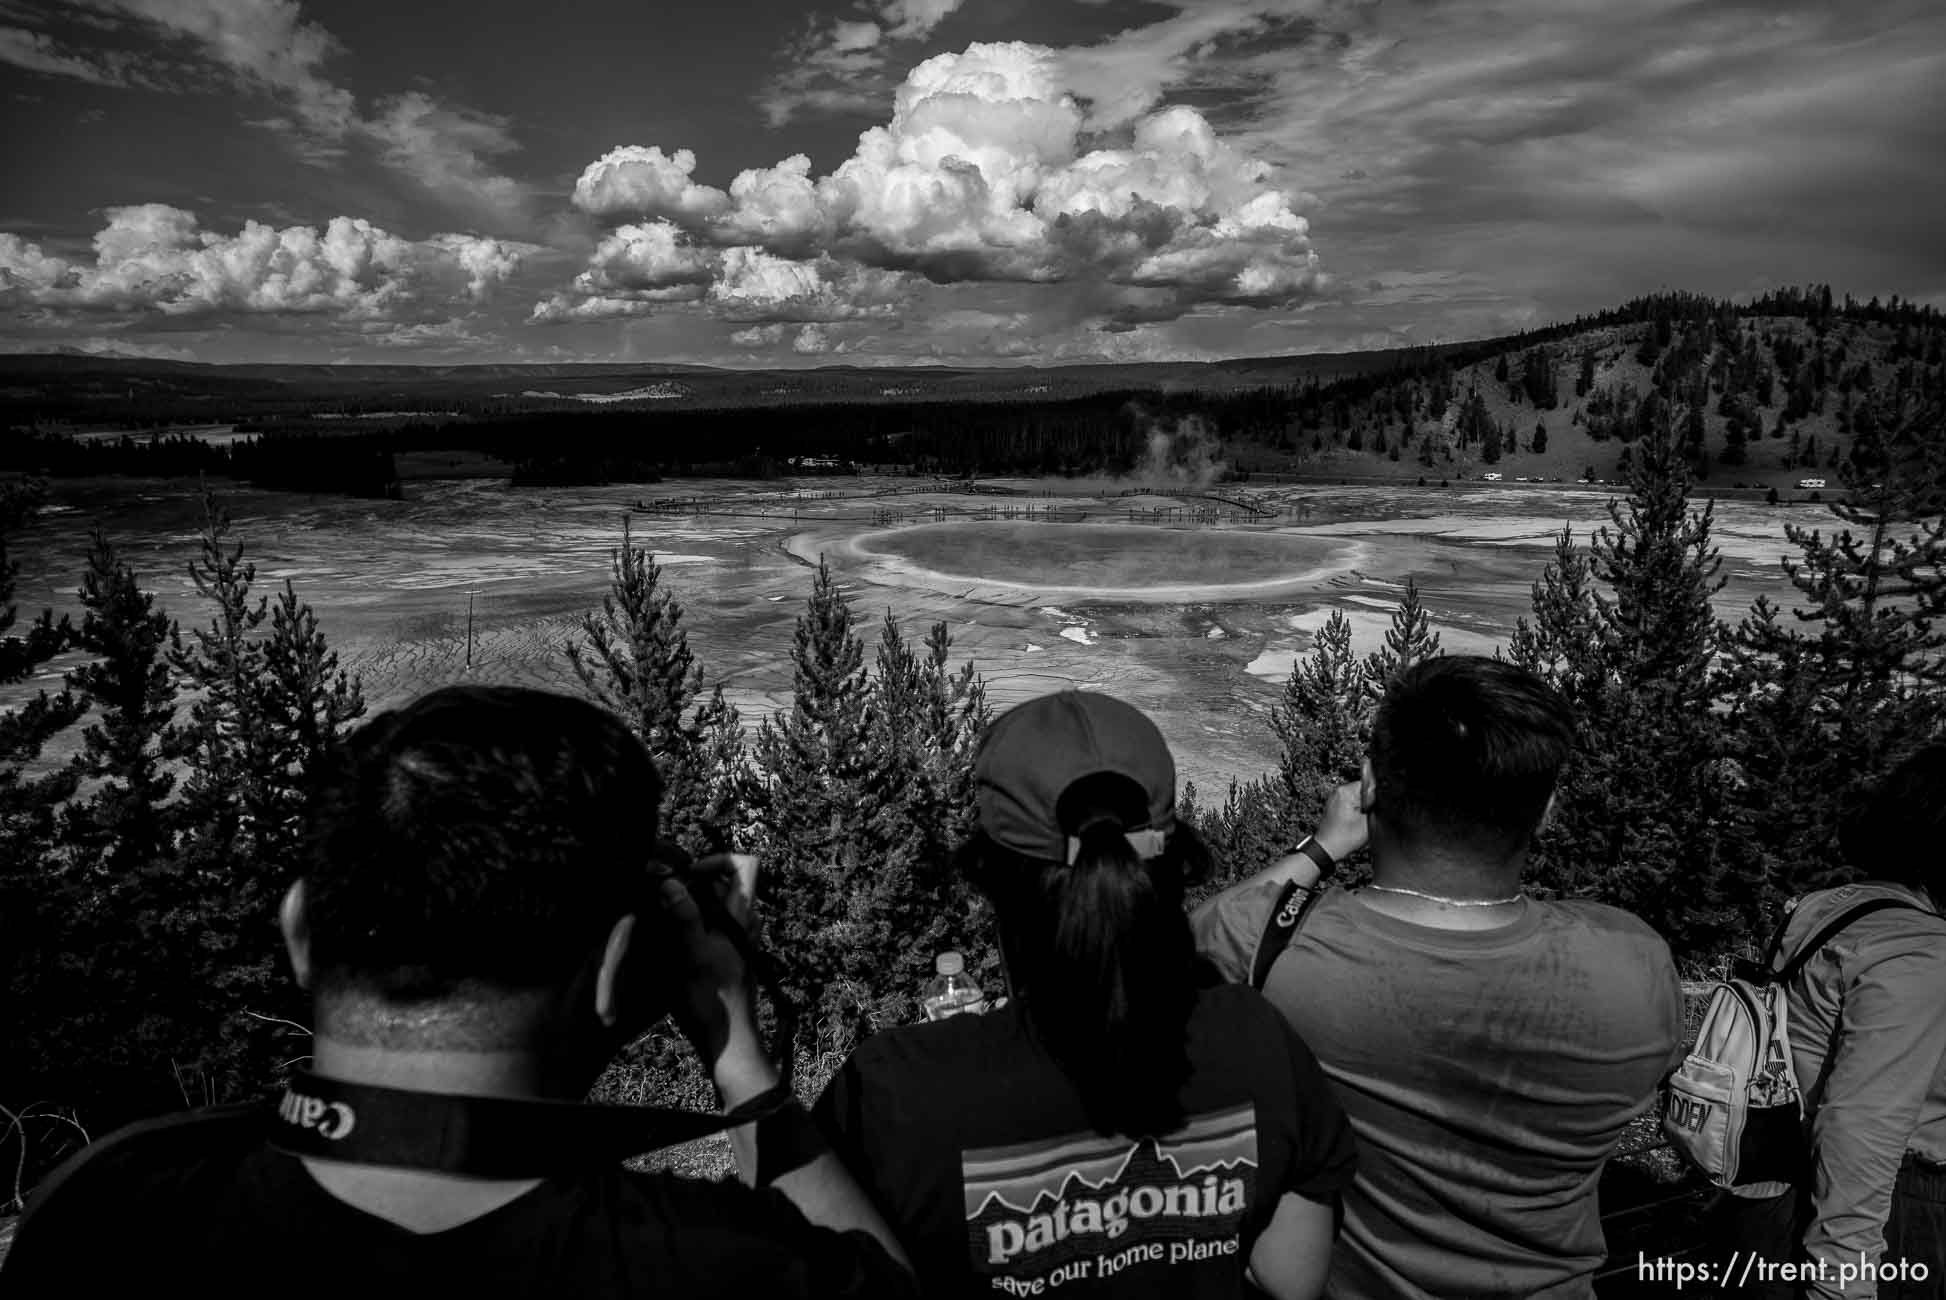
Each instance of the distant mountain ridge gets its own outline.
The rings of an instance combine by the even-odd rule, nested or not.
[[[477,452],[520,484],[635,481],[700,473],[760,477],[861,464],[953,475],[1118,473],[1151,461],[1239,479],[1257,475],[1524,482],[1603,481],[1625,477],[1632,442],[1660,423],[1676,424],[1697,481],[1752,492],[1817,490],[1872,462],[1884,437],[1917,419],[1931,438],[1946,388],[1946,315],[1927,304],[1836,299],[1825,286],[1778,290],[1743,304],[1672,292],[1510,336],[1433,347],[1192,362],[734,370],[679,363],[407,366],[219,365],[72,355],[0,356],[0,426],[43,435],[19,453],[18,465],[85,472],[217,472],[209,456],[171,447],[118,462],[119,450],[79,459],[47,441],[64,435],[202,429],[233,422],[240,431],[360,437],[372,456],[435,452],[450,470],[456,448]]]
[[[1259,375],[1265,383],[1285,381],[1285,375],[1363,372],[1407,359],[1480,345],[1481,340],[1424,347],[1330,353],[1285,354],[1206,361],[1062,363],[1058,364],[865,366],[843,365],[791,368],[743,368],[667,362],[626,363],[590,362],[421,364],[213,363],[145,358],[68,348],[0,353],[0,376],[14,377],[39,373],[147,376],[204,376],[214,379],[251,379],[281,382],[408,381],[447,378],[637,380],[690,375],[735,376],[787,381],[794,378],[871,376],[902,384],[966,377],[998,379],[1015,376],[1117,376],[1138,387],[1143,376],[1175,373]]]
[[[1247,358],[1226,361],[995,366],[827,367],[741,370],[682,363],[575,363],[416,365],[218,364],[50,352],[0,354],[0,423],[147,425],[382,410],[472,415],[604,406],[610,409],[767,407],[819,403],[1014,401],[1057,402],[1123,391],[1230,393],[1307,384],[1390,371],[1467,344],[1442,348]]]

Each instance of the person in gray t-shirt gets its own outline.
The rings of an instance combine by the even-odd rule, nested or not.
[[[1245,981],[1275,898],[1306,856],[1336,860],[1371,842],[1373,883],[1357,892],[1328,891],[1271,967],[1264,991],[1316,1053],[1351,1121],[1362,1151],[1326,1288],[1330,1297],[1588,1297],[1606,1253],[1597,1206],[1598,1175],[1630,1121],[1650,1108],[1660,1083],[1682,1058],[1683,1001],[1668,945],[1640,920],[1614,907],[1526,898],[1520,883],[1530,844],[1545,817],[1573,736],[1567,709],[1538,678],[1506,662],[1451,655],[1411,667],[1382,700],[1362,780],[1335,791],[1316,835],[1270,869],[1203,904],[1192,921],[1202,952],[1227,979]]]
[[[1793,1065],[1804,1092],[1811,1165],[1801,1201],[1805,1259],[1881,1267],[1875,1280],[1861,1267],[1822,1270],[1807,1292],[1820,1300],[1847,1295],[1910,1298],[1946,1296],[1946,919],[1946,857],[1946,742],[1933,742],[1910,755],[1847,817],[1840,836],[1845,856],[1867,879],[1805,897],[1790,914],[1782,950],[1792,954],[1829,919],[1867,899],[1886,898],[1903,904],[1862,917],[1810,959],[1787,987]]]

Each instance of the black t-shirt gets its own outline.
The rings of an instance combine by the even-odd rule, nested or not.
[[[1099,1135],[1088,1122],[1077,1092],[1011,1009],[884,1031],[863,1043],[828,1086],[815,1111],[828,1135],[908,1250],[929,1296],[1056,1294],[1073,1298],[1184,1297],[1199,1300],[1240,1297],[1249,1252],[1287,1191],[1329,1204],[1352,1179],[1356,1153],[1348,1123],[1315,1059],[1283,1018],[1254,990],[1230,985],[1201,992],[1188,1026],[1189,1079],[1182,1094],[1186,1126],[1158,1140]]]
[[[545,1182],[502,1207],[447,1231],[422,1235],[350,1206],[320,1187],[298,1159],[268,1147],[264,1111],[255,1107],[222,1107],[133,1125],[96,1144],[62,1168],[33,1197],[0,1273],[0,1293],[13,1300],[37,1297],[183,1295],[369,1300],[376,1296],[565,1297],[910,1297],[919,1294],[911,1279],[869,1235],[818,1229],[778,1192],[612,1168]]]

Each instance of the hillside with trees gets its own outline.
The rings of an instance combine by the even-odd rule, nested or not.
[[[1271,358],[1201,370],[1170,365],[1103,367],[1083,385],[987,380],[979,392],[897,381],[861,398],[856,372],[795,380],[790,405],[641,400],[598,407],[572,402],[465,402],[438,414],[395,409],[382,421],[350,420],[281,388],[275,405],[253,396],[233,398],[229,416],[254,437],[214,446],[182,431],[76,441],[65,422],[112,412],[79,404],[52,421],[24,398],[4,414],[15,430],[0,451],[0,468],[44,474],[223,475],[274,488],[380,495],[398,492],[400,456],[481,454],[517,483],[550,485],[703,476],[769,477],[806,471],[805,463],[951,476],[1129,474],[1144,461],[1152,433],[1194,420],[1216,440],[1215,458],[1233,478],[1286,472],[1309,477],[1627,479],[1638,442],[1661,421],[1673,423],[1689,474],[1708,488],[1790,488],[1800,478],[1828,478],[1867,462],[1905,409],[1946,395],[1946,319],[1932,306],[1836,298],[1824,286],[1776,291],[1742,305],[1685,294],[1661,294],[1510,338],[1360,356],[1335,371],[1327,359]],[[199,408],[205,421],[224,409],[220,401]]]

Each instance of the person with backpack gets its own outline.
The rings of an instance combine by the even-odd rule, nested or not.
[[[1946,918],[1946,742],[1933,742],[1906,758],[1844,818],[1838,837],[1845,859],[1867,877],[1861,882],[1808,894],[1792,908],[1773,946],[1772,967],[1792,971],[1780,983],[1786,1007],[1790,1065],[1802,1097],[1804,1144],[1797,1153],[1802,1163],[1780,1196],[1731,1199],[1733,1243],[1773,1259],[1795,1259],[1813,1265],[1811,1280],[1798,1294],[1913,1300],[1946,1298]]]
[[[1174,759],[1155,724],[1132,706],[1100,693],[1069,690],[1025,702],[994,721],[976,755],[977,827],[956,864],[992,907],[1010,997],[1004,1008],[879,1031],[863,1042],[834,1077],[814,1110],[842,1158],[886,1215],[931,1296],[1039,1295],[1242,1300],[1247,1281],[1280,1300],[1318,1295],[1334,1235],[1336,1199],[1352,1177],[1356,1149],[1344,1115],[1309,1050],[1266,1000],[1248,987],[1202,987],[1183,902],[1185,883],[1208,859],[1193,829],[1177,821]]]

